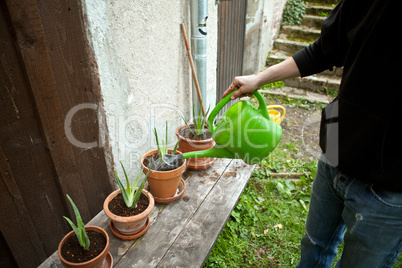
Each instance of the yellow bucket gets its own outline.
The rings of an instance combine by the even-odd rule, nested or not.
[[[268,112],[270,116],[271,120],[273,120],[275,123],[280,124],[283,120],[285,116],[286,112],[285,108],[283,106],[279,105],[269,105],[271,106],[267,106]],[[279,110],[274,110],[277,109],[281,110],[281,112],[277,111]]]

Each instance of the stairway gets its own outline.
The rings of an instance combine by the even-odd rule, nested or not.
[[[267,67],[283,61],[301,49],[302,49],[319,37],[321,25],[326,15],[330,13],[339,0],[314,0],[314,3],[306,3],[306,13],[303,19],[302,25],[282,26],[279,36],[275,39],[273,49],[270,53]],[[332,71],[328,70],[318,74],[302,78],[294,78],[283,81],[286,87],[298,89],[313,92],[331,95],[334,96],[339,89],[343,68],[334,68]]]

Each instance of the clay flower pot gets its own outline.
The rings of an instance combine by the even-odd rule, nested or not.
[[[58,248],[58,255],[64,267],[71,268],[69,267],[90,268],[99,268],[104,267],[105,263],[105,262],[109,262],[111,260],[106,260],[107,258],[111,258],[111,256],[109,252],[109,237],[105,230],[99,227],[95,226],[85,226],[85,230],[90,231],[88,230],[92,230],[102,234],[106,239],[106,245],[100,254],[94,258],[88,261],[79,263],[76,263],[68,261],[62,256],[61,251],[62,247],[66,241],[70,236],[75,236],[75,235],[74,231],[71,231],[63,237],[63,238],[60,242]]]
[[[186,166],[186,160],[184,160],[183,164],[179,167],[173,170],[167,171],[156,171],[151,169],[147,179],[149,186],[151,192],[155,198],[156,203],[158,199],[164,199],[172,197],[176,194],[182,175],[185,170]],[[141,166],[142,164],[144,174],[148,173],[148,169],[144,162],[145,158],[158,154],[158,150],[154,149],[144,154],[141,159]],[[168,148],[168,152],[170,153],[174,150]],[[177,154],[182,152],[176,151]]]
[[[111,231],[118,237],[124,239],[134,239],[144,234],[149,226],[149,216],[154,206],[154,199],[151,193],[142,188],[142,194],[147,196],[149,203],[148,207],[141,213],[133,216],[127,217],[117,215],[113,213],[109,210],[109,204],[112,199],[122,191],[119,189],[111,193],[105,200],[103,206],[104,212],[107,217],[111,219]]]
[[[195,151],[199,151],[209,149],[213,147],[215,143],[213,139],[209,138],[204,140],[195,140],[183,137],[184,130],[188,128],[185,123],[176,129],[176,134],[179,140],[179,150],[183,153]],[[187,159],[187,168],[190,170],[202,170],[207,168],[211,166],[216,160],[216,158],[211,158],[201,157],[199,158],[191,158]],[[194,125],[194,123],[189,124],[190,127]]]

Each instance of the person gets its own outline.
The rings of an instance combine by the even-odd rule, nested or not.
[[[400,117],[399,110],[402,92],[402,61],[399,38],[401,31],[396,28],[399,23],[400,1],[392,0],[341,0],[322,24],[321,35],[317,40],[281,63],[272,66],[257,74],[240,76],[235,77],[228,89],[224,92],[223,97],[235,90],[231,98],[234,99],[258,89],[265,84],[298,76],[304,77],[335,67],[343,67],[342,79],[337,98],[323,109],[320,128],[320,146],[322,151],[312,189],[310,206],[305,228],[305,234],[301,240],[301,257],[297,267],[331,267],[337,252],[337,246],[344,240],[344,250],[335,267],[392,267],[402,250],[402,151]]]

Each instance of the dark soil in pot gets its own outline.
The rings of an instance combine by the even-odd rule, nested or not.
[[[196,140],[206,140],[211,138],[212,137],[207,128],[204,128],[204,130],[203,134],[198,135],[194,135],[187,126],[184,128],[180,129],[179,134],[183,137],[187,139]],[[191,130],[195,133],[195,129],[194,126],[190,126]]]
[[[151,170],[158,171],[168,171],[173,170],[178,168],[182,165],[184,164],[184,160],[180,160],[174,165],[168,165],[164,163],[160,158],[159,160],[159,154],[155,154],[151,156],[149,156],[144,158],[144,162],[143,164],[148,168],[149,168],[152,158],[154,163],[153,165],[151,169]]]
[[[90,231],[86,231],[90,240],[90,246],[88,250],[85,250],[81,247],[75,234],[69,237],[63,245],[61,249],[61,254],[67,261],[75,263],[79,263],[88,261],[94,258],[100,254],[104,250],[107,241],[103,234],[97,232],[92,230],[88,230]]]
[[[147,197],[143,193],[141,194],[139,199],[135,208],[128,208],[125,203],[123,197],[121,193],[119,193],[109,202],[108,207],[111,212],[116,215],[124,217],[128,217],[137,215],[146,210],[149,205],[149,201]]]

